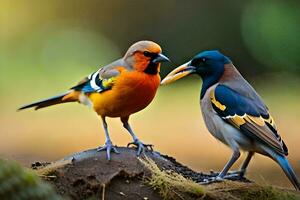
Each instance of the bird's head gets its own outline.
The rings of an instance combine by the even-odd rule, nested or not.
[[[162,80],[161,84],[168,84],[184,77],[191,74],[196,74],[200,75],[204,82],[207,80],[209,81],[212,80],[218,80],[222,75],[224,71],[224,65],[230,63],[231,63],[230,59],[218,51],[214,50],[212,51],[205,51],[198,54],[189,61],[186,63],[178,67],[171,72]]]
[[[158,74],[160,69],[160,63],[163,62],[168,62],[170,61],[166,56],[161,53],[162,51],[161,47],[157,44],[151,41],[139,41],[132,45],[127,51],[124,57],[124,61],[131,66],[136,70],[140,72],[144,72],[148,74]]]

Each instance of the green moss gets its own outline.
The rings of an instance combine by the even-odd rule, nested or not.
[[[5,161],[0,159],[0,199],[4,199],[11,200],[9,199],[34,200],[61,200],[62,198],[58,196],[50,185],[45,183],[41,181],[37,175],[31,170],[22,168],[19,164],[9,161]]]
[[[292,192],[270,186],[264,186],[258,185],[254,183],[244,183],[228,181],[224,181],[224,182],[216,184],[212,186],[208,186],[207,190],[208,190],[210,195],[214,197],[213,199],[227,199],[250,200],[254,200],[252,199],[259,200],[299,200],[300,196],[293,193]]]
[[[242,200],[250,200],[254,199],[259,200],[296,200],[300,198],[289,192],[283,191],[275,188],[271,186],[265,186],[259,187],[261,186],[257,186],[251,188],[251,187],[241,193],[243,194],[241,197]]]

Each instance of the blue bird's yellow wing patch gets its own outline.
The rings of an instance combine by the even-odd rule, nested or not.
[[[288,151],[286,146],[280,136],[277,130],[274,120],[270,114],[266,106],[262,103],[241,95],[227,86],[219,84],[210,94],[210,97],[213,108],[215,111],[222,119],[236,128],[252,139],[258,139],[263,143],[268,145],[274,149],[279,153],[287,155]]]

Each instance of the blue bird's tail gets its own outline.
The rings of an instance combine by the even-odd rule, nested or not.
[[[42,100],[26,105],[19,108],[18,111],[29,108],[34,107],[35,110],[46,107],[53,105],[63,103],[68,101],[63,101],[63,97],[69,94],[70,94],[71,91],[67,91],[69,92],[66,92],[62,94],[49,98]]]
[[[277,154],[274,159],[276,160],[283,170],[286,175],[294,186],[296,190],[300,190],[300,184],[299,180],[296,175],[294,171],[289,163],[289,162],[285,156]]]

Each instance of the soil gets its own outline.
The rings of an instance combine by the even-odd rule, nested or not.
[[[162,199],[158,191],[152,188],[144,182],[151,174],[136,157],[136,150],[132,148],[119,147],[120,154],[112,154],[112,161],[107,161],[105,152],[98,152],[94,149],[89,150],[74,154],[51,164],[47,163],[36,163],[32,164],[32,168],[38,170],[38,173],[43,174],[43,178],[54,185],[57,192],[63,196],[72,199],[94,199],[117,200],[160,200]],[[201,182],[205,179],[217,175],[213,173],[209,174],[200,173],[196,172],[185,166],[177,162],[174,158],[155,152],[146,151],[141,157],[145,155],[155,161],[160,169],[176,171],[184,176],[197,182]],[[177,199],[195,199],[186,194],[182,195]],[[234,181],[249,182],[249,180],[242,178],[235,178]]]

